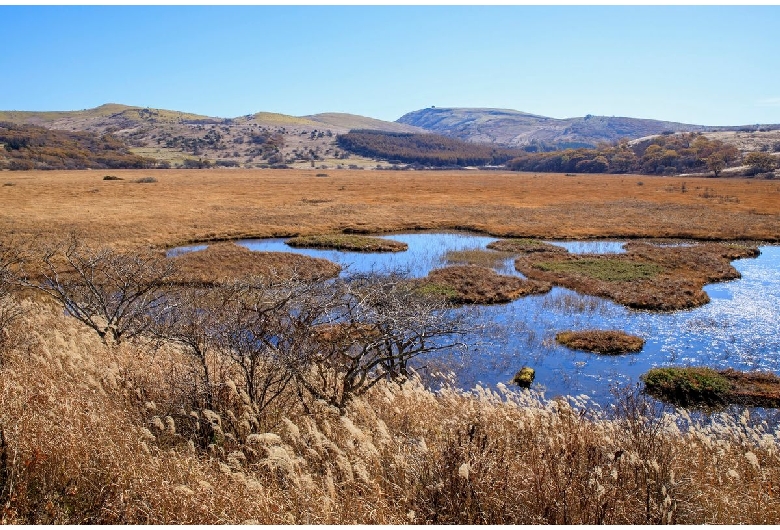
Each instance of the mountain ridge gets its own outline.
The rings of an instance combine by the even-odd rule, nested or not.
[[[563,119],[553,118],[511,109],[456,107],[450,108],[433,107],[410,112],[399,118],[396,122],[420,127],[432,132],[471,142],[492,143],[514,147],[522,147],[536,144],[551,147],[595,147],[598,143],[615,141],[626,138],[633,139],[670,132],[711,132],[722,130],[738,129],[738,126],[708,126],[642,118],[595,116],[591,115]]]

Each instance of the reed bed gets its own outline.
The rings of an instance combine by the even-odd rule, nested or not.
[[[164,249],[193,242],[348,232],[365,234],[426,229],[468,229],[513,238],[582,238],[665,237],[725,240],[746,239],[777,241],[780,233],[780,184],[772,181],[744,179],[719,179],[633,176],[629,175],[590,175],[573,178],[557,174],[485,172],[409,172],[332,170],[328,179],[316,178],[316,170],[214,170],[113,171],[123,181],[102,181],[103,174],[92,171],[33,171],[4,173],[5,185],[0,193],[0,236],[4,239],[13,234],[56,240],[75,230],[94,243],[128,247],[150,244]],[[739,197],[739,202],[719,202],[699,195],[706,186],[718,195]],[[132,181],[145,175],[158,179],[153,185],[137,185]],[[681,192],[684,181],[688,192]]]
[[[447,388],[434,393],[412,379],[402,384],[384,382],[351,403],[344,413],[313,402],[306,410],[293,405],[262,424],[241,417],[242,397],[225,373],[221,385],[222,412],[198,409],[189,398],[189,365],[177,350],[155,350],[141,341],[112,348],[52,307],[27,301],[24,328],[29,343],[6,352],[0,372],[0,494],[2,523],[286,524],[398,524],[421,523],[496,524],[649,524],[653,523],[776,524],[780,521],[778,431],[763,419],[744,412],[695,417],[661,407],[630,391],[617,397],[615,410],[603,411],[583,397],[547,401],[532,392],[498,387],[496,392],[478,387],[470,393]],[[210,443],[202,446],[194,425],[210,430]]]

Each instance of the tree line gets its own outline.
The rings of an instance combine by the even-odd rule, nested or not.
[[[19,125],[3,122],[0,125],[0,169],[23,170],[41,169],[48,170],[75,169],[146,169],[160,167],[160,162],[154,159],[133,154],[121,140],[110,134],[100,135],[83,131],[68,131],[52,130],[32,125]]]
[[[568,149],[550,152],[528,152],[512,159],[506,164],[510,169],[519,171],[598,173],[634,173],[668,175],[689,172],[711,172],[717,177],[723,169],[741,163],[741,154],[736,147],[718,140],[712,140],[701,134],[695,133],[658,135],[646,140],[631,142],[624,140],[611,144],[604,144],[594,148]]]
[[[353,130],[348,133],[337,135],[337,145],[342,149],[363,156],[388,160],[392,163],[397,162],[428,167],[479,166],[503,164],[519,154],[518,150],[482,144],[472,143],[434,134],[397,133],[367,130]]]

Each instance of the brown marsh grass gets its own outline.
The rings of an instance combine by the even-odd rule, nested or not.
[[[738,278],[740,273],[729,263],[734,259],[757,256],[758,248],[716,243],[708,243],[686,247],[662,247],[646,243],[633,243],[626,245],[626,254],[555,254],[541,253],[522,256],[515,261],[516,269],[528,277],[573,289],[581,293],[609,298],[621,304],[634,308],[660,310],[672,310],[696,307],[708,302],[709,298],[702,288],[704,284]]]
[[[576,331],[570,330],[557,333],[555,337],[556,341],[572,349],[588,351],[606,355],[616,355],[626,353],[633,353],[641,351],[644,345],[645,341],[640,337],[628,334],[618,330],[582,330]]]
[[[780,184],[771,181],[742,179],[707,179],[618,175],[593,175],[573,177],[551,174],[458,171],[410,172],[330,170],[328,179],[316,178],[316,170],[174,170],[136,171],[111,171],[123,181],[102,181],[104,173],[95,171],[55,171],[5,172],[4,180],[15,185],[0,188],[0,234],[58,239],[75,230],[94,242],[126,247],[148,244],[166,248],[193,242],[255,237],[287,236],[347,231],[369,233],[423,229],[469,229],[507,237],[583,238],[602,237],[667,237],[713,239],[778,239],[780,232]],[[737,197],[739,202],[720,202],[698,196],[706,186],[716,195]],[[158,179],[153,185],[136,185],[133,181],[146,176]]]
[[[515,276],[501,275],[490,269],[483,267],[471,265],[458,265],[432,270],[427,277],[419,281],[422,288],[428,292],[443,292],[452,303],[477,304],[507,303],[522,296],[547,293],[553,287],[548,283],[523,279]]]
[[[513,391],[500,384],[496,392],[478,388],[470,394],[449,390],[432,393],[413,380],[403,384],[382,383],[351,403],[344,414],[313,402],[307,411],[292,407],[270,424],[258,425],[241,415],[242,399],[226,373],[222,382],[222,412],[202,410],[188,400],[188,363],[173,349],[152,354],[142,342],[112,348],[54,308],[26,302],[28,344],[12,352],[0,369],[0,494],[2,523],[202,524],[249,523],[272,524],[395,524],[428,523],[545,524],[598,523],[777,524],[780,520],[778,433],[746,412],[742,416],[716,415],[706,424],[687,415],[656,408],[640,397],[628,394],[618,399],[615,415],[607,415],[584,400],[542,402],[527,391]],[[191,443],[199,438],[192,425],[211,429],[212,443],[206,447]]]
[[[477,248],[472,249],[458,250],[452,250],[448,251],[444,254],[443,259],[447,264],[474,265],[494,269],[501,268],[506,260],[513,256],[514,252],[507,252]]]
[[[660,399],[685,406],[695,406],[716,407],[731,404],[760,407],[780,407],[780,377],[772,373],[755,371],[745,372],[732,369],[716,370],[705,367],[664,367],[654,368],[642,376],[648,392]]]
[[[405,251],[409,246],[405,243],[382,238],[349,234],[322,234],[320,235],[310,235],[293,237],[287,240],[286,244],[292,247],[303,248],[321,248],[347,251],[370,252],[398,252]]]
[[[180,349],[139,339],[111,346],[57,307],[12,293],[24,316],[13,321],[13,333],[25,339],[6,344],[0,365],[0,523],[25,524],[72,523],[131,524],[239,524],[582,523],[777,524],[780,520],[780,432],[749,415],[718,414],[705,421],[660,408],[630,392],[617,398],[615,413],[607,414],[584,399],[544,401],[529,391],[491,390],[429,392],[415,378],[403,384],[382,382],[351,402],[343,414],[320,401],[301,403],[293,388],[262,416],[248,405],[232,365],[212,351],[207,360],[213,369],[216,411],[202,407],[196,361]],[[683,237],[711,239],[777,239],[780,232],[780,186],[770,181],[659,178],[623,176],[582,176],[465,172],[402,173],[329,171],[327,180],[307,171],[214,171],[116,171],[123,181],[103,181],[99,171],[8,173],[0,193],[0,237],[55,242],[76,231],[91,243],[127,248],[152,245],[159,250],[190,242],[347,231],[364,233],[421,229],[471,229],[508,237]],[[211,260],[189,257],[192,279],[209,279],[230,253],[241,264],[243,251],[221,246]],[[706,185],[718,196],[739,197],[739,201],[714,201],[694,191]],[[728,252],[718,246],[721,257],[712,256],[714,269],[728,272]],[[684,256],[654,262],[663,268],[698,260]],[[139,186],[133,180],[153,176],[158,182]]]
[[[341,269],[339,265],[324,259],[310,257],[294,253],[278,252],[256,252],[232,243],[222,242],[209,245],[206,249],[182,254],[173,258],[177,268],[177,275],[175,279],[179,283],[207,285],[239,279],[243,277],[275,275],[281,279],[297,278],[304,279],[312,279],[334,277],[338,275]]]

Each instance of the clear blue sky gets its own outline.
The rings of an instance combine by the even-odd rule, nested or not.
[[[76,110],[111,102],[231,117],[262,111],[301,115],[323,112],[347,112],[389,120],[426,106],[510,108],[560,118],[590,114],[641,117],[710,125],[780,123],[780,6],[601,6],[431,6],[234,6],[230,7],[186,6],[0,6],[0,33],[4,47],[0,56],[0,110]]]

